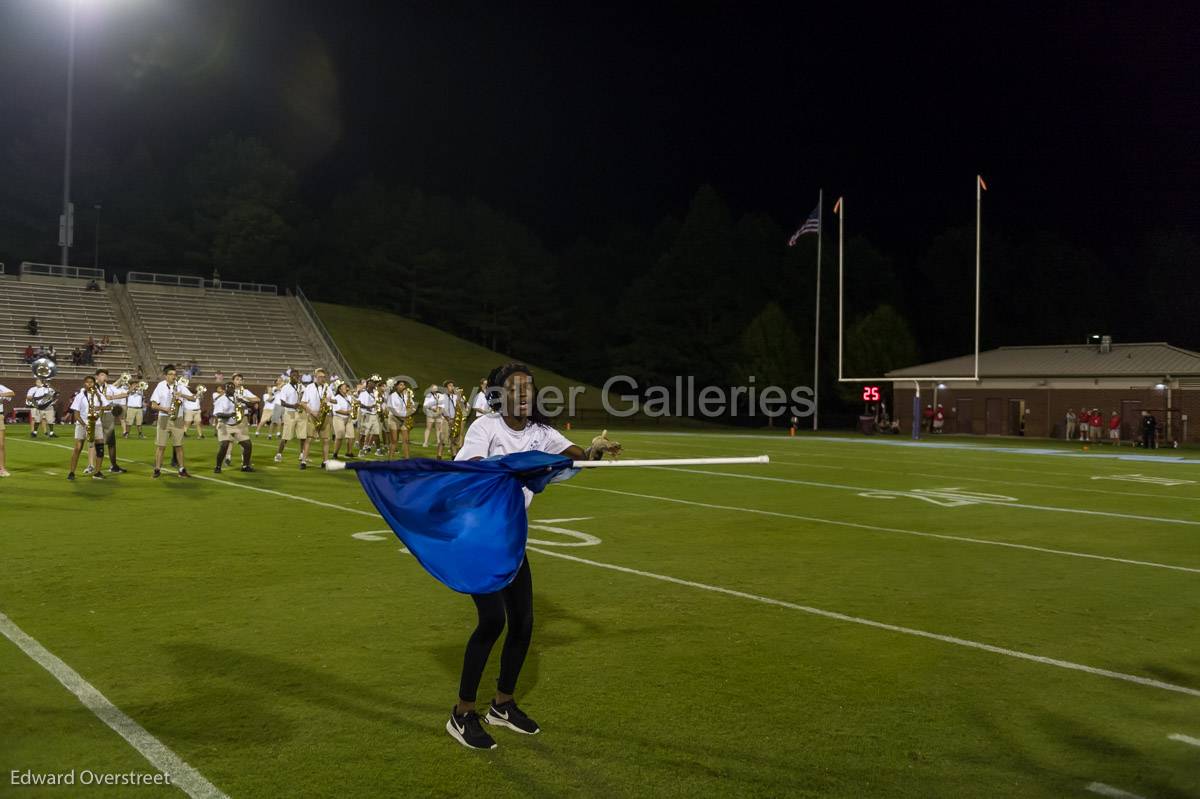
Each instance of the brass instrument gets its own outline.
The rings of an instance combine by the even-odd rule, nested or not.
[[[456,389],[452,399],[455,405],[455,411],[451,426],[450,435],[451,442],[456,442],[463,429],[463,425],[465,420],[465,404],[461,387]]]
[[[89,443],[95,440],[96,425],[100,414],[100,405],[101,401],[99,391],[94,389],[86,394],[88,405],[88,409],[86,427],[86,438]]]
[[[245,415],[246,403],[244,399],[244,388],[239,386],[235,390],[232,398],[234,403],[235,408],[233,420],[233,425],[239,425],[245,420]]]
[[[35,377],[42,379],[49,393],[27,404],[38,410],[43,410],[54,404],[58,398],[58,392],[49,384],[49,380],[57,374],[58,370],[56,362],[48,357],[43,356],[34,360],[31,364],[31,369]]]
[[[378,385],[374,391],[376,403],[376,409],[380,425],[380,434],[386,436],[388,432],[388,421],[390,414],[386,405],[386,390],[382,390]]]
[[[331,412],[331,405],[328,400],[329,394],[329,386],[317,386],[320,392],[319,397],[320,401],[318,413],[315,423],[315,428],[318,433],[322,432]]]
[[[415,401],[413,388],[406,383],[404,385],[403,396],[407,413],[402,422],[404,430],[411,431],[415,422],[415,408],[414,403]]]

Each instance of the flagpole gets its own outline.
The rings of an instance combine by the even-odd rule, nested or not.
[[[821,276],[822,241],[823,233],[823,188],[819,191],[818,214],[818,236],[816,282],[815,311],[814,362],[813,395],[813,420],[812,428],[814,432],[818,432],[819,392],[819,360]]]
[[[618,467],[636,467],[714,465],[745,464],[766,464],[770,462],[768,454],[758,456],[734,457],[686,458],[615,460],[573,461],[573,468]]]
[[[835,210],[838,216],[838,315],[839,319],[838,348],[838,378],[841,383],[843,376],[843,348],[844,314],[843,291],[844,287],[843,272],[843,239],[844,217],[844,196],[838,199]]]
[[[975,294],[975,330],[974,378],[979,380],[980,323],[980,290],[981,260],[980,256],[981,250],[981,202],[983,183],[981,175],[977,175],[976,193],[977,197],[977,221],[975,243],[975,269],[976,273]]]

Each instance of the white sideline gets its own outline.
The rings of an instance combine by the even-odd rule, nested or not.
[[[669,497],[566,483],[559,483],[562,487],[579,490],[602,492],[712,509],[746,513],[880,532],[894,533],[984,545],[996,546],[1044,553],[1192,573],[1200,573],[1200,568],[1182,566],[1056,549],[1016,543],[880,526],[776,511],[715,504]]]
[[[872,620],[717,586],[602,562],[533,547],[526,547],[541,554],[624,573],[791,609],[826,618],[938,641],[1010,657],[1077,671],[1199,697],[1200,690],[1139,676],[1103,669],[959,638]]]
[[[1200,747],[1200,738],[1196,738],[1178,733],[1169,735],[1168,739],[1197,747]]]
[[[1114,799],[1144,799],[1143,797],[1099,782],[1093,782],[1086,786],[1086,790],[1096,794]]]
[[[1054,506],[1047,506],[1008,502],[979,500],[974,504],[982,504],[1033,510],[1090,515],[1193,526],[1200,526],[1200,521],[1168,517],[1145,516],[1141,515]],[[814,487],[861,492],[881,491],[877,488],[834,484],[788,478],[720,472],[708,470],[664,467],[650,467],[671,471],[763,481],[802,485]],[[902,491],[905,489],[884,489]]]
[[[0,611],[0,632],[55,678],[101,720],[123,738],[159,771],[170,776],[173,784],[194,799],[229,799],[226,795],[135,721],[114,705],[92,685],[69,666],[18,627],[8,616]]]

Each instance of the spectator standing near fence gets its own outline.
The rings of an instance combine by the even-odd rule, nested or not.
[[[1114,410],[1111,415],[1108,423],[1109,431],[1109,438],[1115,445],[1120,446],[1120,438],[1121,418],[1119,412]]]
[[[1079,440],[1083,442],[1089,441],[1090,414],[1085,408],[1081,408],[1078,417]]]
[[[1069,441],[1074,439],[1077,429],[1077,417],[1073,409],[1069,408],[1066,413],[1065,422],[1065,439]]]

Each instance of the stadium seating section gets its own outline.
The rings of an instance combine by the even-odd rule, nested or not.
[[[103,287],[98,291],[88,291],[81,280],[77,285],[45,284],[21,281],[14,278],[2,278],[0,282],[0,369],[5,373],[27,374],[29,368],[23,361],[25,348],[31,344],[36,348],[54,346],[60,371],[65,377],[79,377],[102,366],[118,374],[133,367],[131,349],[123,339],[110,297]],[[71,362],[71,351],[76,347],[82,347],[90,335],[97,343],[105,336],[110,337],[110,343],[103,353],[95,356],[95,366],[74,366]],[[37,318],[39,332],[35,337],[28,332],[27,325],[31,318]]]

